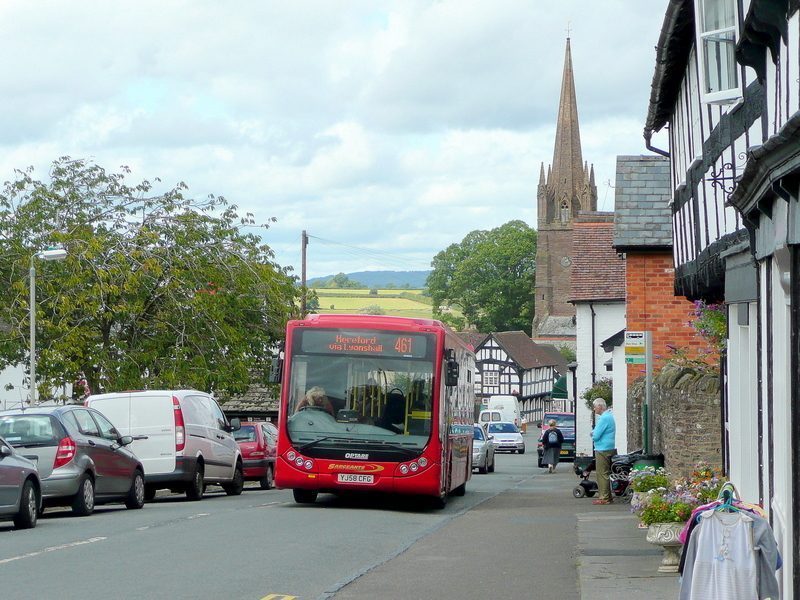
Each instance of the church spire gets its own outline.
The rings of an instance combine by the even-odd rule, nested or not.
[[[567,38],[559,108],[552,168],[556,198],[561,198],[565,196],[571,199],[579,195],[585,182],[579,130],[578,113],[571,55],[570,38]]]

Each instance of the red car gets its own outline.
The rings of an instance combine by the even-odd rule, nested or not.
[[[243,459],[244,477],[245,481],[259,481],[261,489],[267,490],[272,488],[274,484],[274,478],[278,429],[270,422],[251,422],[241,422],[241,428],[234,432],[234,436],[239,445]]]

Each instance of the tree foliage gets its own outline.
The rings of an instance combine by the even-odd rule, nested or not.
[[[84,372],[92,391],[161,387],[192,387],[226,393],[244,392],[253,377],[261,377],[268,365],[268,349],[280,336],[295,306],[296,291],[293,278],[273,261],[273,253],[257,234],[244,232],[256,226],[252,215],[239,216],[236,207],[217,195],[198,200],[184,196],[187,187],[183,182],[160,194],[153,189],[160,181],[127,184],[128,167],[113,174],[94,164],[65,157],[54,162],[46,182],[35,180],[32,169],[16,172],[0,194],[0,320],[6,327],[0,338],[0,367],[28,360],[28,270],[32,255],[51,246],[62,246],[69,252],[65,261],[46,263],[33,259],[37,270],[37,344],[39,387],[44,398],[52,387],[74,380],[77,373]]]
[[[472,231],[459,243],[453,244],[436,255],[432,262],[433,270],[426,281],[433,302],[434,315],[457,327],[471,325],[484,332],[529,329],[533,318],[536,232],[522,221],[514,220],[494,229]],[[464,323],[460,323],[446,308],[456,305],[464,316]]]

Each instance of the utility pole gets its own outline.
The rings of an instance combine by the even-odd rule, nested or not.
[[[306,268],[306,250],[308,243],[308,237],[305,229],[303,230],[301,236],[301,315],[300,313],[301,318],[305,318],[307,306],[307,291]]]

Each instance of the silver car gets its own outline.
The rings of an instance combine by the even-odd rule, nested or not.
[[[131,436],[121,436],[114,426],[98,411],[80,406],[37,407],[0,413],[0,435],[23,456],[37,464],[41,483],[43,506],[71,505],[74,515],[85,516],[91,514],[98,503],[121,501],[129,508],[137,509],[143,506],[145,498],[144,471],[139,459],[125,447],[134,441]]]
[[[41,500],[40,483],[36,467],[33,462],[21,456],[4,440],[0,436],[0,519],[12,518],[17,529],[31,528],[35,527]]]
[[[495,472],[495,450],[493,442],[493,436],[488,435],[480,425],[475,424],[473,435],[473,468],[477,468],[479,473]]]
[[[521,454],[525,454],[525,443],[522,435],[518,428],[514,423],[508,422],[492,422],[488,424],[488,434],[494,437],[493,442],[497,451],[504,451],[517,452]]]

